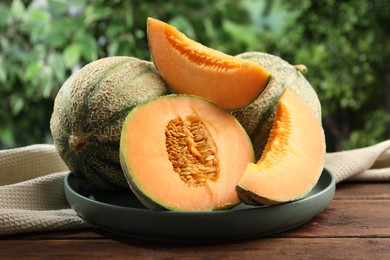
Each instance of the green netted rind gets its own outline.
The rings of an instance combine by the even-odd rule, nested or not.
[[[50,127],[54,142],[58,152],[71,171],[88,182],[93,183],[105,189],[129,188],[120,165],[119,146],[122,124],[128,113],[137,105],[159,96],[167,94],[166,85],[156,71],[152,63],[132,57],[122,57],[109,57],[100,59],[88,64],[68,78],[61,87],[56,97],[53,112],[50,123]]]

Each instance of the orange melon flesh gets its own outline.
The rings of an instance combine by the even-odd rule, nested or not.
[[[304,197],[315,185],[318,181],[323,169],[325,155],[326,151],[325,146],[325,138],[322,126],[311,110],[302,99],[295,94],[290,89],[285,89],[278,103],[276,114],[269,138],[262,156],[256,164],[248,164],[244,174],[240,180],[237,188],[240,198],[244,201],[266,204],[274,204],[292,201]]]
[[[270,73],[261,66],[251,61],[246,61],[240,58],[228,55],[219,51],[209,48],[195,41],[190,39],[170,25],[154,18],[147,18],[147,31],[149,47],[154,64],[164,79],[176,93],[198,95],[206,98],[226,109],[233,110],[243,107],[250,103],[258,97],[269,81]]]
[[[248,162],[254,162],[254,155],[252,145],[245,131],[234,117],[216,105],[202,98],[184,95],[168,95],[138,106],[128,115],[123,126],[120,147],[121,163],[130,186],[134,192],[147,207],[159,210],[163,209],[179,211],[206,211],[230,208],[240,202],[234,189]],[[168,123],[177,118],[190,118],[199,117],[215,144],[219,170],[215,178],[207,180],[204,184],[196,186],[185,183],[174,169],[173,164],[168,158],[165,133]]]

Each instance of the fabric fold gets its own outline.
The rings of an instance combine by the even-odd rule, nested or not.
[[[336,182],[340,182],[345,180],[362,181],[390,181],[390,140],[388,140],[368,147],[326,154],[325,168],[331,172],[336,177]]]
[[[58,154],[54,146],[50,144],[37,144],[34,145],[0,151],[0,185],[6,185],[20,182],[49,174],[69,170]]]

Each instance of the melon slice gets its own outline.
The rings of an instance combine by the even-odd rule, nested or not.
[[[254,62],[228,55],[216,50],[207,47],[195,41],[190,39],[170,25],[154,18],[147,18],[147,33],[149,46],[153,62],[163,78],[176,93],[198,95],[206,98],[226,109],[233,110],[246,106],[256,99],[267,85],[270,78],[270,73],[261,66]]]
[[[190,211],[210,211],[230,208],[241,202],[234,189],[249,162],[254,162],[253,147],[245,131],[236,119],[229,113],[207,100],[198,96],[180,95],[167,95],[139,105],[129,113],[125,120],[122,130],[120,145],[120,152],[121,164],[130,187],[143,204],[150,209],[159,210]]]
[[[325,138],[323,129],[316,116],[306,103],[290,89],[285,89],[279,100],[272,129],[263,153],[259,161],[255,164],[249,163],[245,171],[236,188],[238,195],[243,202],[249,204],[275,204],[293,201],[301,198],[311,191],[318,181],[323,169],[325,155],[326,151],[325,146]]]

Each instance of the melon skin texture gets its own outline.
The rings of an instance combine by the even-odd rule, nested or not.
[[[133,192],[145,206],[153,210],[164,210],[188,212],[211,211],[229,209],[240,203],[235,188],[248,163],[254,162],[254,156],[252,144],[244,129],[232,115],[213,103],[198,96],[170,94],[139,105],[129,113],[123,125],[120,146],[120,152],[121,164],[129,185]],[[136,137],[138,142],[132,142]]]
[[[267,85],[271,77],[270,73],[257,63],[226,54],[216,50],[207,47],[187,37],[172,26],[159,20],[152,18],[147,18],[147,31],[149,48],[153,62],[161,75],[173,91],[175,93],[196,95],[204,97],[224,108],[228,110],[232,110],[244,107],[256,99]]]
[[[152,63],[135,58],[122,56],[104,58],[91,62],[70,76],[61,87],[55,99],[53,111],[50,122],[50,127],[56,149],[63,160],[72,172],[86,181],[95,184],[101,188],[111,190],[128,188],[127,182],[120,165],[119,150],[120,137],[123,122],[128,113],[137,105],[156,97],[167,94],[167,87],[156,71]]]
[[[277,56],[271,54],[259,52],[248,52],[237,55],[237,57],[255,62],[259,64],[272,74],[270,82],[257,99],[247,106],[238,110],[232,111],[232,114],[237,118],[249,135],[255,148],[255,154],[257,159],[260,157],[265,146],[273,121],[278,101],[285,88],[287,88],[295,92],[311,109],[320,123],[321,121],[321,105],[318,96],[313,88],[303,75],[302,72],[305,72],[305,67],[301,65],[294,66]]]
[[[262,156],[256,164],[249,163],[236,188],[238,195],[243,202],[247,204],[278,204],[293,201],[302,198],[310,192],[316,184],[323,170],[326,152],[325,137],[323,129],[316,116],[308,105],[298,96],[289,89],[285,89],[278,103],[275,119],[266,145]]]

